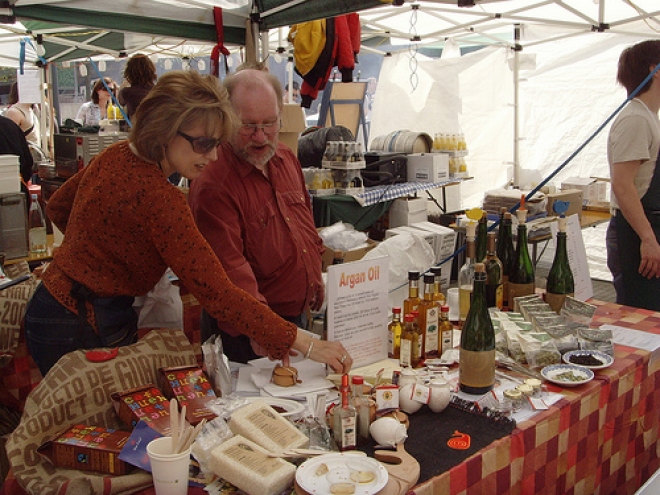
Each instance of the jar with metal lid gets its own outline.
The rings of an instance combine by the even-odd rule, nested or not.
[[[529,378],[524,381],[525,384],[531,386],[533,390],[533,397],[537,397],[537,398],[542,396],[542,381],[536,378]]]
[[[508,389],[503,392],[504,399],[510,400],[513,412],[517,412],[521,410],[524,404],[524,399],[523,395],[521,391],[517,389]]]
[[[530,385],[526,383],[524,383],[517,386],[517,389],[520,391],[524,398],[532,396],[532,395],[534,391],[533,386]]]

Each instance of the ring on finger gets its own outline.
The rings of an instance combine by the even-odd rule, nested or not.
[[[347,357],[347,355],[345,354],[340,358],[339,362],[342,364],[346,361]]]

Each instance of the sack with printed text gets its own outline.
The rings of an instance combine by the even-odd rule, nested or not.
[[[129,474],[118,476],[54,467],[49,460],[37,454],[37,447],[76,423],[107,428],[122,428],[121,424],[113,408],[111,394],[151,383],[156,383],[158,368],[188,365],[196,365],[197,361],[192,347],[182,330],[154,329],[136,344],[118,348],[118,355],[109,361],[92,362],[87,359],[87,353],[81,350],[68,353],[59,360],[27,398],[21,422],[8,438],[7,452],[13,475],[22,488],[29,494],[50,495],[127,495],[152,485],[152,475],[135,467]]]

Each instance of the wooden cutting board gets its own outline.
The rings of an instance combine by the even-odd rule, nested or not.
[[[420,474],[420,466],[416,459],[406,452],[403,444],[398,444],[396,451],[386,450],[379,450],[374,452],[374,457],[381,462],[388,472],[388,484],[376,494],[378,495],[405,495],[418,481]],[[310,495],[298,485],[294,478],[294,487],[297,495]]]

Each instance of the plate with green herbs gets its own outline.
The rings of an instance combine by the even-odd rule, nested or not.
[[[573,387],[584,384],[590,381],[594,378],[594,372],[586,367],[572,364],[557,364],[553,365],[547,366],[540,371],[543,378],[555,384],[565,387]]]
[[[583,366],[592,370],[597,370],[609,367],[614,362],[614,358],[608,354],[594,350],[573,350],[575,351],[570,351],[564,354],[562,359],[565,363]]]

